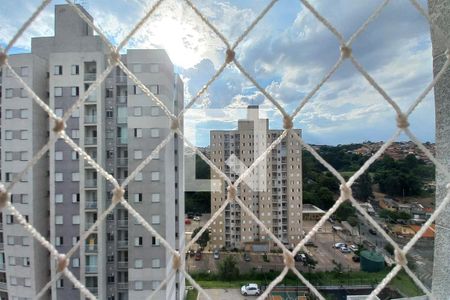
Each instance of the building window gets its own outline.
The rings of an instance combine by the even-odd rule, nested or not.
[[[60,225],[62,225],[64,223],[63,220],[63,216],[59,215],[58,215],[56,216],[55,217],[55,224]]]
[[[10,245],[14,245],[15,243],[15,237],[13,236],[8,236],[7,239],[7,244]]]
[[[20,118],[23,119],[27,119],[29,117],[28,114],[28,110],[26,109],[20,109]]]
[[[143,177],[142,172],[138,172],[135,177],[135,181],[142,181],[143,179]]]
[[[17,278],[13,276],[10,276],[10,284],[15,286],[16,284],[17,286]]]
[[[28,138],[28,131],[26,130],[20,130],[20,139],[23,140],[27,140]]]
[[[14,222],[14,216],[12,215],[6,215],[6,224],[13,224]]]
[[[160,135],[159,129],[155,128],[151,129],[151,137],[154,138],[158,138]]]
[[[55,160],[59,161],[63,160],[63,152],[61,151],[55,151]]]
[[[134,267],[137,268],[143,268],[143,260],[141,259],[135,259],[134,263]]]
[[[142,116],[142,107],[134,107],[133,114],[135,116]]]
[[[21,151],[20,154],[20,160],[23,161],[27,161],[28,159],[28,152],[26,151]]]
[[[55,87],[54,90],[54,96],[57,97],[62,97],[63,95],[63,88],[61,87]]]
[[[54,75],[62,75],[63,73],[63,66],[61,65],[55,65],[54,68]]]
[[[71,75],[79,75],[79,65],[71,65]]]
[[[150,72],[153,73],[158,73],[160,71],[159,64],[150,64]]]
[[[159,107],[155,106],[152,106],[151,109],[151,116],[158,116],[160,113],[160,111]]]
[[[63,177],[63,173],[55,173],[55,181],[58,182],[62,182],[64,180]]]
[[[26,194],[21,194],[20,196],[21,200],[21,203],[24,204],[28,204],[29,200],[28,202],[28,195]]]
[[[152,268],[160,268],[160,259],[152,259]]]
[[[140,95],[142,94],[142,90],[136,85],[134,85],[133,88],[133,94],[136,95]]]
[[[160,91],[159,89],[159,85],[151,85],[150,84],[149,89],[153,94],[158,95]]]
[[[151,222],[152,220],[152,224],[160,224],[160,215],[152,215]]]
[[[142,150],[134,150],[134,159],[142,159],[143,155]]]
[[[142,202],[142,193],[137,193],[135,194],[134,195],[134,202]]]
[[[22,246],[29,246],[30,244],[30,238],[28,237],[22,237]]]
[[[21,67],[20,70],[20,76],[23,77],[27,77],[29,74],[29,69],[26,65],[25,67]]]
[[[58,203],[63,203],[63,196],[64,198],[63,194],[55,194],[55,202]]]
[[[141,281],[135,281],[134,284],[134,289],[137,290],[143,290],[143,282]]]
[[[143,237],[135,237],[135,240],[134,245],[137,246],[142,246],[143,244]]]
[[[63,109],[61,108],[56,108],[55,111],[55,113],[57,117],[62,117],[64,113]]]
[[[152,197],[151,199],[153,203],[159,203],[160,201],[160,194],[158,193],[154,193],[153,192]]]
[[[30,258],[28,257],[24,257],[23,260],[23,266],[28,267],[30,266]]]
[[[113,111],[106,111],[106,117],[109,118],[113,118]]]
[[[75,129],[74,128],[71,132],[71,137],[74,138],[78,139],[79,137],[79,130]]]
[[[159,181],[160,179],[160,173],[157,171],[153,172],[151,172],[151,180],[154,181]]]
[[[16,265],[16,258],[14,256],[10,256],[9,255],[8,260],[9,265],[14,266]]]
[[[56,236],[55,239],[55,245],[58,246],[62,246],[63,244],[63,237],[61,236]]]
[[[72,151],[72,155],[71,153],[72,157],[72,160],[78,160],[79,158],[79,153],[75,151]]]
[[[24,88],[20,88],[20,97],[22,98],[26,98],[28,95],[25,89]]]
[[[64,286],[64,279],[58,279],[56,282],[56,288],[63,288]]]
[[[79,87],[71,87],[71,96],[76,97],[74,96],[79,96]]]
[[[81,175],[77,172],[73,173],[72,174],[72,181],[75,182],[79,182],[80,180],[80,176],[78,175]]]
[[[72,195],[72,203],[79,203],[80,201],[80,195],[79,193],[75,193],[73,194]]]
[[[142,130],[141,128],[135,128],[134,131],[134,137],[137,138],[142,138],[143,135]]]
[[[78,107],[77,109],[76,109],[72,112],[71,117],[72,117],[76,118],[80,116],[80,111]]]
[[[13,89],[11,88],[6,88],[5,91],[5,97],[8,98],[12,98],[13,96]]]
[[[79,225],[80,223],[80,216],[78,215],[73,215],[72,218],[72,224],[75,225]]]
[[[132,64],[131,69],[132,67],[132,71],[138,73],[142,72],[142,65],[140,64]]]
[[[12,161],[13,159],[13,153],[9,151],[6,151],[5,154],[5,161]]]
[[[160,240],[154,236],[152,236],[152,246],[160,246]]]
[[[6,130],[5,133],[5,139],[8,140],[12,140],[13,138],[13,131],[9,130]]]
[[[12,119],[13,117],[13,110],[9,109],[6,109],[5,112],[5,118],[8,119]]]
[[[79,243],[77,242],[81,239],[80,238],[79,236],[73,236],[72,239],[72,243],[73,247],[76,243]]]
[[[80,265],[80,263],[79,258],[72,258],[72,267],[79,267]]]

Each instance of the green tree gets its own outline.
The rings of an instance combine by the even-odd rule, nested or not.
[[[225,280],[231,280],[237,278],[239,278],[239,268],[237,267],[237,263],[233,256],[229,255],[228,255],[219,263],[218,268],[218,274],[220,279]]]
[[[347,221],[351,216],[355,216],[356,210],[349,202],[343,202],[336,211],[335,214],[336,219],[340,221]]]
[[[386,244],[384,248],[390,255],[394,255],[394,248],[391,244],[387,243],[389,244]]]
[[[198,213],[210,213],[211,209],[211,196],[210,192],[185,192],[185,211],[187,212]]]
[[[205,230],[196,242],[199,246],[203,248],[206,247],[206,246],[210,239],[210,235],[208,230]],[[199,227],[195,229],[192,234],[192,237],[195,237],[199,231],[200,231],[202,227]]]
[[[372,181],[370,175],[366,172],[360,176],[352,186],[353,194],[356,199],[363,201],[367,201],[369,197],[373,196],[372,187]]]

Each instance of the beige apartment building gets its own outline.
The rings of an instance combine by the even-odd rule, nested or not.
[[[302,239],[302,191],[301,146],[294,134],[301,136],[301,129],[293,129],[266,157],[246,180],[239,185],[237,195],[253,213],[272,233],[288,247],[293,247]],[[247,107],[247,117],[238,121],[238,130],[215,130],[210,133],[210,153],[212,162],[230,178],[233,182],[282,134],[283,130],[269,129],[269,120],[259,118],[259,106],[252,105]],[[266,251],[276,246],[266,233],[255,222],[236,202],[231,202],[213,223],[211,227],[211,248],[252,248]],[[219,191],[211,191],[211,215],[218,211],[226,199],[227,193],[227,186],[225,181],[213,171],[211,171],[212,182],[221,184]]]

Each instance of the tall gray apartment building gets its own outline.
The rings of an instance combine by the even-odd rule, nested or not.
[[[239,185],[237,195],[245,204],[279,240],[289,247],[294,247],[301,239],[303,234],[302,223],[302,187],[301,146],[292,131],[274,148],[258,166],[249,178]],[[269,129],[269,120],[259,118],[259,106],[253,105],[247,107],[247,119],[238,120],[238,130],[216,130],[210,132],[210,154],[212,162],[230,178],[233,183],[282,133],[282,130]],[[211,227],[211,244],[213,248],[243,248],[267,251],[276,246],[266,233],[262,230],[250,216],[244,212],[238,204],[232,201],[213,223]],[[227,196],[227,188],[224,181],[212,169],[211,174],[212,184],[221,188],[211,190],[211,214],[215,213],[222,206]],[[297,134],[301,137],[301,129],[292,129]]]
[[[120,69],[116,68],[67,121],[66,133],[105,169],[121,182],[153,151],[170,132],[170,122],[160,108],[135,85]],[[60,253],[65,253],[78,241],[81,234],[90,227],[111,203],[113,186],[102,177],[60,138],[46,156],[42,158],[14,188],[11,200],[37,230],[54,244]],[[91,292],[100,299],[119,300],[144,298],[157,288],[171,270],[171,265],[167,266],[171,256],[155,237],[144,228],[119,204],[113,212],[82,244],[81,248],[71,257],[69,268]],[[55,36],[33,38],[31,53],[8,56],[8,61],[25,82],[60,116],[80,97],[108,66],[108,49],[69,5],[55,5]],[[182,247],[184,232],[183,143],[176,136],[158,155],[127,187],[126,199],[176,250]],[[1,180],[7,183],[54,134],[47,115],[32,99],[16,79],[3,66],[1,80]],[[8,212],[4,210],[0,230],[0,299],[24,300],[32,298],[55,275],[56,267],[47,250],[29,236]],[[183,84],[164,50],[129,50],[121,58],[130,70],[175,114],[183,108]],[[54,283],[43,299],[85,299],[69,280],[63,277]],[[158,295],[156,299],[179,299],[183,298],[184,278],[177,274]]]

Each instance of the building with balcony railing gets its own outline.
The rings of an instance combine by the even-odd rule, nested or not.
[[[117,67],[100,86],[94,89],[66,122],[66,133],[114,177],[125,179],[131,172],[170,132],[170,122],[159,107],[147,96]],[[12,195],[30,207],[29,219],[39,232],[47,232],[50,223],[50,240],[61,253],[65,253],[79,240],[83,230],[88,230],[111,202],[112,185],[108,183],[83,159],[62,140],[58,140],[49,150],[49,158],[42,157],[28,175],[28,181],[17,183]],[[90,88],[108,66],[109,50],[102,41],[69,5],[55,5],[55,36],[32,39],[31,54],[9,55],[8,61],[29,85],[61,117],[82,94]],[[127,212],[119,205],[71,257],[71,271],[87,288],[101,299],[138,299],[149,294],[152,284],[138,290],[134,288],[142,273],[149,274],[145,279],[155,283],[162,281],[171,270],[166,261],[168,255],[163,247],[151,247],[153,238],[141,225],[128,218]],[[184,223],[174,221],[184,216],[183,171],[183,143],[176,136],[159,154],[160,159],[151,162],[128,186],[125,196],[144,217],[153,210],[158,220],[157,229],[176,250],[181,248],[179,236],[183,236]],[[13,241],[0,250],[0,299],[8,288],[7,278],[20,271],[18,266],[4,267],[5,258],[17,252],[28,258],[31,267],[27,279],[32,285],[21,288],[19,295],[13,287],[8,299],[31,299],[55,275],[56,267],[46,251],[36,240],[24,236],[19,224],[12,224],[0,229],[0,235]],[[174,71],[174,67],[165,50],[143,50],[127,50],[122,59],[126,66],[176,115],[183,107],[183,84]],[[50,131],[51,139],[55,133],[49,129],[45,112],[28,100],[21,109],[28,109],[28,118],[0,119],[2,127],[15,141],[0,145],[22,154],[29,159],[48,139],[43,133]],[[80,293],[63,277],[53,283],[52,288],[42,299],[80,299]],[[157,294],[156,299],[176,299],[184,288],[184,277],[178,274]],[[0,87],[8,89],[7,97],[22,97],[20,83],[4,73],[4,67],[0,76]],[[2,154],[1,177],[11,180],[12,174],[28,162],[5,162]],[[153,271],[151,264],[158,260],[158,272]],[[127,262],[142,261],[140,267]],[[16,109],[12,101],[9,108]],[[41,200],[37,205],[33,198]],[[81,10],[92,19],[81,6]]]

